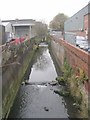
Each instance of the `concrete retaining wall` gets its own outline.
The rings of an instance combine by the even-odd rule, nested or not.
[[[28,67],[28,66],[32,60],[33,56],[35,52],[35,49],[32,49],[29,44],[28,48],[25,48],[25,46],[21,46],[18,51],[17,53],[17,57],[15,58],[9,58],[9,59],[6,64],[6,66],[3,66],[2,83],[2,104],[3,112],[2,115],[3,113],[2,117],[4,118],[8,118],[7,117],[10,111],[10,109],[12,106],[17,93],[20,86],[21,82],[22,81],[26,71]],[[14,63],[9,65],[10,61],[12,63]],[[11,57],[13,57],[12,55]]]
[[[64,51],[65,53],[63,46],[57,42],[56,42],[52,40],[51,44],[53,55],[54,53],[55,58],[58,63],[60,67],[64,64]]]

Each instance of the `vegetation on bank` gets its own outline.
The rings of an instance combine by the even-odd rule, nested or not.
[[[67,89],[63,91],[62,89],[62,91],[58,91],[58,94],[66,97],[71,96],[72,100],[73,98],[74,103],[73,105],[78,109],[82,117],[83,116],[87,118],[88,114],[88,97],[87,99],[86,94],[83,89],[84,89],[84,83],[89,80],[87,76],[82,69],[81,69],[77,67],[78,66],[74,67],[74,69],[69,65],[66,59],[65,58],[63,69],[62,67],[63,73],[63,75],[62,76],[58,76],[56,79],[60,85],[62,85],[66,86]]]
[[[7,118],[11,108],[15,99],[17,93],[20,86],[20,84],[24,76],[29,64],[30,64],[32,60],[36,50],[38,47],[34,42],[32,39],[32,43],[28,41],[25,44],[25,45],[23,44],[20,45],[18,50],[14,49],[15,50],[14,52],[15,54],[10,56],[10,57],[6,62],[4,67],[3,68],[3,78],[6,78],[2,81],[5,82],[6,80],[6,84],[3,87],[3,100],[2,107],[3,111],[2,116],[3,118]],[[20,62],[20,65],[17,64],[13,64],[13,65],[11,68],[10,65],[13,61],[14,63],[16,60],[19,64]],[[16,55],[16,57],[13,56]],[[27,45],[27,47],[25,46],[26,45]],[[6,66],[7,65],[9,66]]]

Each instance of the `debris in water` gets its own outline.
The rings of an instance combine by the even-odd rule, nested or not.
[[[67,91],[62,91],[64,90],[60,91],[54,90],[55,93],[60,95],[61,96],[67,97],[71,94]]]
[[[44,107],[45,112],[46,111],[48,111],[50,110],[46,107]]]
[[[58,84],[58,82],[57,81],[53,81],[49,83],[50,85],[54,86]]]
[[[21,85],[25,85],[25,84],[24,80],[21,84]]]
[[[27,80],[25,80],[25,85],[33,85]]]

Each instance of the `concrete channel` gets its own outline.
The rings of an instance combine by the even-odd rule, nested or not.
[[[75,118],[79,116],[79,114],[77,110],[73,105],[73,102],[71,98],[69,97],[63,97],[59,95],[54,92],[56,90],[60,90],[65,89],[65,86],[59,85],[55,80],[58,75],[57,69],[55,63],[52,58],[50,52],[48,48],[48,46],[44,46],[44,47],[41,45],[35,55],[33,59],[33,63],[32,66],[28,67],[28,69],[25,75],[21,84],[18,92],[16,98],[12,107],[8,118],[67,118],[67,120],[68,120],[71,118]]]

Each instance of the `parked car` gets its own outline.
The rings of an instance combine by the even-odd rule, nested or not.
[[[90,43],[88,43],[88,44],[85,48],[86,51],[90,52]]]
[[[83,43],[82,41],[80,45],[79,45],[81,49],[85,50],[86,51],[90,52],[90,43],[87,42],[89,41],[83,41]]]
[[[90,50],[90,44],[87,45],[87,47],[86,45],[84,49],[89,52]]]
[[[88,50],[89,54],[90,52],[90,47]]]
[[[77,46],[82,49],[86,51],[90,52],[90,43],[88,43],[87,39],[84,37],[80,36],[76,36],[75,40],[76,42],[76,46]]]
[[[88,49],[88,42],[85,40],[81,40],[79,46],[81,49],[86,49],[84,48]]]
[[[75,39],[76,46],[78,46],[82,43],[81,42],[86,40],[85,37],[81,36],[76,36]]]

